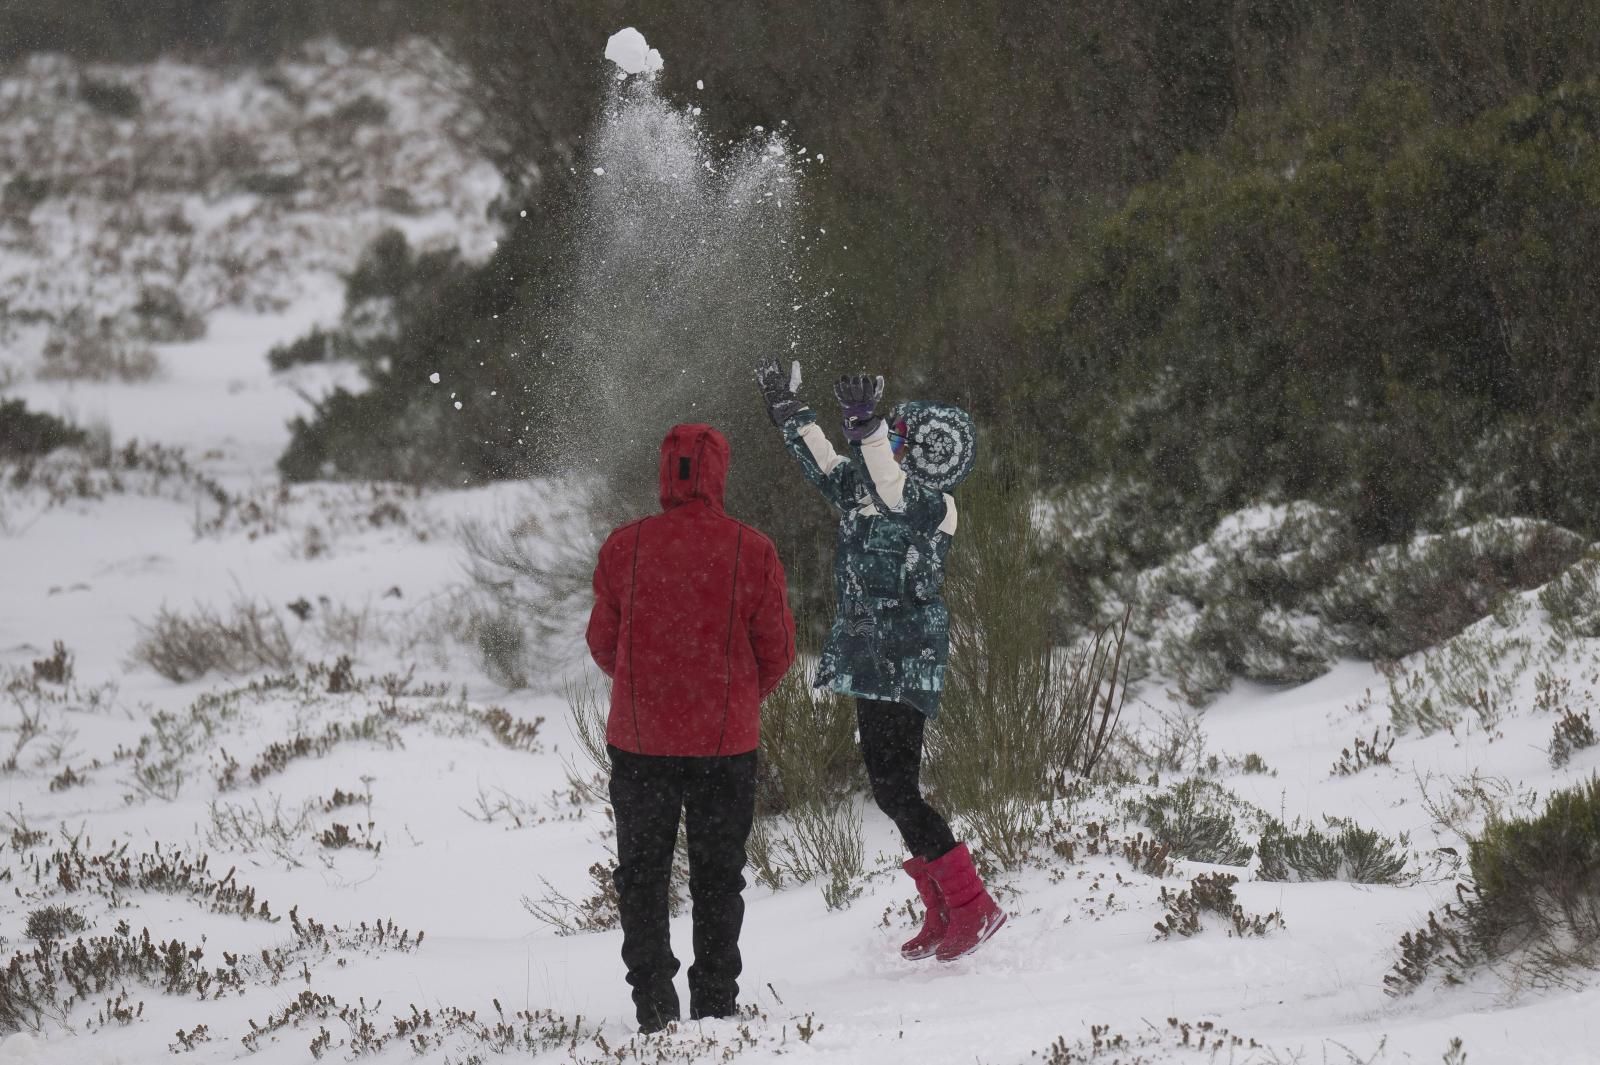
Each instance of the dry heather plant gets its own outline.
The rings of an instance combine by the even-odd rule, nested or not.
[[[1351,746],[1342,749],[1340,757],[1333,765],[1331,775],[1351,776],[1376,765],[1391,765],[1391,752],[1395,743],[1391,727],[1376,728],[1370,740],[1358,735]]]
[[[463,523],[458,534],[467,554],[470,577],[481,600],[469,628],[490,679],[512,688],[526,687],[546,677],[560,677],[580,644],[580,626],[573,620],[587,617],[594,560],[607,521],[598,490],[590,486],[565,499],[549,499],[542,513],[532,513],[515,523],[497,525],[481,521]]]
[[[80,309],[76,309],[59,322],[43,348],[39,376],[42,380],[147,382],[161,372],[161,362],[152,349],[131,338],[119,335],[113,330],[111,320],[103,318],[92,324],[87,314]]]
[[[1552,767],[1560,768],[1568,763],[1575,752],[1595,746],[1600,740],[1596,733],[1590,712],[1586,708],[1581,714],[1567,709],[1555,723],[1549,748],[1549,757]]]
[[[0,1033],[41,1028],[47,1016],[62,1021],[111,986],[122,990],[99,1011],[98,1027],[115,1021],[126,1025],[142,1015],[144,1004],[128,998],[130,987],[145,987],[167,994],[215,1000],[243,992],[249,986],[277,986],[289,979],[310,981],[310,963],[352,952],[370,953],[376,950],[413,951],[422,944],[423,933],[412,934],[387,921],[342,928],[325,926],[292,910],[288,914],[294,943],[258,951],[220,952],[224,965],[208,967],[201,962],[208,948],[175,939],[157,942],[146,929],[136,936],[126,920],[119,921],[110,934],[78,938],[70,948],[54,940],[43,940],[32,950],[15,953],[0,974]]]
[[[1158,938],[1166,939],[1174,935],[1189,937],[1203,931],[1200,914],[1207,911],[1224,916],[1230,923],[1230,936],[1245,937],[1265,935],[1268,931],[1285,927],[1281,914],[1275,911],[1265,915],[1248,914],[1237,901],[1233,889],[1239,879],[1231,874],[1213,873],[1196,876],[1187,890],[1174,892],[1163,886],[1160,891],[1160,902],[1170,908],[1165,916],[1154,925]]]
[[[227,616],[213,608],[199,605],[187,616],[162,607],[152,623],[140,626],[141,636],[132,653],[133,661],[149,666],[160,676],[177,683],[192,681],[213,671],[232,676],[261,671],[288,672],[296,663],[294,647],[281,616],[272,606],[242,597],[235,600]]]
[[[129,798],[175,799],[191,772],[191,765],[204,758],[211,762],[214,784],[220,792],[263,782],[299,759],[323,757],[340,744],[358,742],[400,744],[402,728],[426,727],[447,736],[484,736],[509,749],[533,753],[543,750],[539,735],[544,719],[522,720],[500,707],[477,708],[463,698],[449,699],[443,686],[414,685],[409,674],[357,678],[346,659],[331,666],[313,663],[302,672],[267,675],[236,688],[202,694],[182,714],[158,711],[151,715],[152,729],[131,749],[119,747],[115,758],[131,767]],[[272,741],[248,762],[241,762],[218,743],[218,735],[238,729],[247,705],[255,707],[274,700],[289,700],[308,707],[333,700],[333,708],[354,708],[359,714],[323,722],[319,730],[304,725],[284,739]]]
[[[1069,1044],[1064,1036],[1058,1038],[1043,1052],[1033,1054],[1047,1065],[1077,1065],[1084,1062],[1107,1061],[1109,1065],[1143,1065],[1154,1062],[1175,1060],[1172,1055],[1192,1052],[1195,1060],[1211,1062],[1236,1060],[1236,1055],[1246,1051],[1262,1051],[1264,1047],[1254,1039],[1238,1035],[1212,1021],[1184,1022],[1175,1017],[1167,1017],[1165,1030],[1147,1022],[1146,1029],[1130,1036],[1117,1032],[1110,1025],[1090,1024],[1090,1037]],[[1247,1060],[1258,1060],[1252,1053]]]

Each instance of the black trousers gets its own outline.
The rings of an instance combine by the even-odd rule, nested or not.
[[[857,716],[861,750],[874,797],[879,808],[895,822],[910,853],[928,860],[942,856],[957,844],[948,823],[922,796],[919,783],[926,718],[919,710],[899,703],[867,699],[857,699]]]
[[[610,795],[616,824],[618,864],[614,872],[623,934],[622,956],[641,1025],[678,1018],[678,998],[672,982],[680,964],[670,948],[668,890],[680,815],[685,822],[690,876],[694,958],[688,974],[692,1018],[730,1016],[734,1012],[742,963],[738,942],[744,910],[746,844],[754,818],[756,753],[711,757],[673,757],[637,755],[609,747],[612,769]]]

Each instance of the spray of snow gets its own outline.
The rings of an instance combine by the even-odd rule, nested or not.
[[[761,131],[738,143],[713,143],[693,110],[662,98],[656,77],[629,78],[615,82],[588,145],[576,256],[551,332],[544,340],[547,357],[557,365],[558,417],[547,424],[548,446],[573,473],[599,474],[624,491],[629,507],[653,506],[657,447],[666,429],[677,422],[709,422],[725,430],[754,418],[766,422],[750,376],[757,359],[791,351],[807,302],[798,295],[800,181],[808,161],[794,154],[781,134]],[[624,30],[611,39],[606,56],[626,71],[654,53],[636,31]]]

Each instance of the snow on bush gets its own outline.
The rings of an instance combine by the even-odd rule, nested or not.
[[[412,39],[389,48],[351,51],[331,42],[313,43],[291,58],[256,68],[222,70],[169,60],[138,66],[86,65],[58,55],[32,55],[0,79],[0,204],[0,343],[30,361],[54,351],[47,364],[57,376],[145,376],[140,345],[193,338],[218,308],[278,309],[332,272],[344,270],[385,225],[402,224],[415,237],[440,242],[479,258],[491,250],[494,227],[485,214],[502,186],[493,168],[468,148],[478,121],[462,95],[463,75],[434,45]]]

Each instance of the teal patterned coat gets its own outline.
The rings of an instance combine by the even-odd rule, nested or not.
[[[843,456],[834,450],[809,409],[803,409],[784,426],[785,442],[807,478],[833,505],[840,515],[834,571],[837,610],[815,679],[815,685],[855,696],[904,703],[932,718],[937,716],[949,654],[949,615],[941,595],[945,564],[956,528],[956,507],[951,492],[970,471],[976,456],[975,432],[970,417],[958,407],[928,403],[905,403],[894,406],[882,427]],[[910,452],[903,465],[894,459],[887,439],[888,425],[904,422]]]

